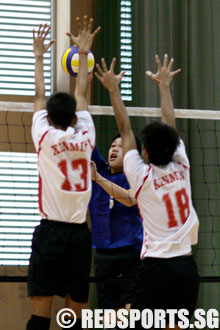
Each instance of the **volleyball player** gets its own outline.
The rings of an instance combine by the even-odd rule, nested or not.
[[[190,181],[189,164],[184,145],[175,128],[175,115],[169,88],[172,77],[180,71],[171,72],[173,59],[168,63],[168,58],[165,54],[162,67],[157,55],[156,60],[158,70],[157,74],[148,73],[159,86],[161,97],[161,108],[162,122],[154,122],[148,125],[143,129],[142,136],[143,141],[142,150],[143,160],[136,149],[136,145],[129,118],[121,98],[117,77],[114,73],[115,58],[113,59],[109,72],[106,66],[104,59],[102,59],[102,68],[97,65],[98,73],[95,74],[109,92],[115,114],[118,127],[122,137],[122,143],[124,155],[124,170],[132,190],[137,200],[141,215],[143,219],[144,237],[141,255],[142,263],[137,278],[137,286],[135,292],[135,297],[132,307],[141,310],[148,308],[152,310],[159,309],[187,309],[189,320],[195,308],[198,291],[198,277],[196,265],[191,254],[191,246],[197,243],[199,222],[192,204]],[[169,328],[169,318],[167,318],[167,328]],[[178,317],[175,322],[178,330]],[[141,323],[135,329],[142,328]]]
[[[139,215],[135,200],[123,171],[123,156],[121,138],[119,134],[113,137],[111,145],[108,152],[108,162],[102,157],[96,146],[92,154],[92,173],[93,185],[91,201],[89,205],[91,221],[93,248],[96,248],[94,257],[95,273],[96,277],[100,278],[96,285],[98,302],[98,307],[104,309],[110,309],[129,308],[133,298],[134,292],[136,273],[140,263],[140,253],[143,237],[142,223]],[[140,141],[136,139],[139,149],[141,149]]]
[[[79,51],[79,71],[76,83],[75,100],[71,95],[64,93],[57,93],[51,96],[47,102],[45,98],[45,87],[43,73],[43,55],[55,41],[45,45],[45,38],[51,29],[45,24],[40,26],[36,36],[33,30],[33,44],[35,59],[35,112],[32,125],[32,135],[35,147],[38,154],[39,184],[39,207],[42,218],[40,225],[36,227],[33,237],[28,279],[28,292],[32,302],[32,315],[27,325],[27,330],[48,330],[50,326],[50,318],[52,301],[54,294],[66,298],[66,306],[76,311],[77,319],[73,329],[81,329],[81,309],[88,299],[88,281],[91,257],[91,235],[86,223],[86,214],[91,192],[91,178],[90,163],[91,155],[95,141],[95,130],[93,122],[88,110],[87,98],[88,52],[99,29],[92,33],[92,18],[87,23],[87,16],[84,16],[82,26],[78,17],[76,21],[78,28],[78,37],[68,33],[74,43],[78,45]]]

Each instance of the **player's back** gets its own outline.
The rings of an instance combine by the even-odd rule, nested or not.
[[[197,215],[192,205],[190,180],[189,163],[182,140],[175,153],[171,162],[165,166],[156,166],[152,164],[145,164],[136,151],[132,150],[125,155],[125,172],[135,194],[143,221],[144,233],[144,240],[142,250],[142,258],[149,256],[151,257],[168,258],[187,254],[191,252],[191,245],[196,244],[198,237],[198,228],[199,224]]]
[[[47,113],[44,109],[35,114],[33,118],[32,133],[33,138],[38,155],[39,183],[39,206],[41,214],[44,218],[53,220],[77,223],[81,223],[85,221],[86,217],[87,208],[91,193],[91,185],[90,162],[91,155],[95,139],[95,132],[93,123],[91,117],[88,112],[84,111],[77,113],[78,121],[77,125],[73,127],[69,127],[65,130],[57,129],[49,124],[46,117]]]
[[[183,167],[183,165],[171,162],[168,166],[162,168],[152,165],[149,174],[149,182],[146,182],[143,186],[138,199],[138,204],[141,210],[141,214],[144,220],[144,244],[142,254],[142,258],[147,255],[157,257],[170,257],[187,254],[191,251],[191,245],[197,243],[198,225],[198,219],[191,201],[191,193],[189,177],[189,170]]]

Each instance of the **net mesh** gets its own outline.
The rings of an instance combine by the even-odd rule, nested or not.
[[[14,265],[23,272],[23,266],[27,265],[30,252],[31,238],[34,228],[39,222],[40,218],[37,205],[37,160],[31,137],[31,124],[33,104],[15,103],[0,103],[0,202],[0,253],[1,275],[8,275],[8,265]],[[220,201],[219,155],[220,115],[218,111],[176,110],[178,130],[185,143],[191,166],[191,178],[193,202],[200,220],[199,243],[194,249],[194,254],[196,258],[201,278],[212,277],[213,281],[219,280],[220,274]],[[94,119],[97,135],[97,145],[101,153],[105,158],[113,137],[117,132],[117,128],[111,107],[105,107],[91,106],[90,109]],[[155,120],[160,120],[160,109],[128,108],[129,113],[135,134],[139,136],[142,129],[146,124]]]

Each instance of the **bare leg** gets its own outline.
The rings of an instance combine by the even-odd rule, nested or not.
[[[65,306],[73,310],[76,314],[77,318],[81,318],[81,310],[84,308],[88,308],[88,303],[83,303],[77,302],[72,300],[69,294],[67,294],[66,297],[65,302]]]
[[[30,318],[27,323],[26,328],[28,330],[33,330],[40,329],[49,330],[50,324],[50,317],[51,313],[52,301],[53,297],[51,296],[34,296],[32,297],[31,298],[31,310],[32,314]]]
[[[122,308],[125,308],[129,313],[131,306],[131,304],[126,304],[125,307]]]
[[[53,297],[54,296],[35,296],[31,297],[32,310],[32,314],[35,315],[50,318],[51,314],[52,301]]]

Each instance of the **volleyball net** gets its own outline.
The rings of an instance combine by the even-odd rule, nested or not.
[[[31,138],[31,121],[33,113],[33,103],[20,103],[0,102],[0,276],[10,275],[10,269],[18,269],[12,274],[25,275],[31,250],[31,239],[34,228],[41,220],[38,209],[38,185],[37,158]],[[176,109],[176,118],[177,128],[186,145],[187,152],[191,165],[191,179],[193,203],[200,220],[199,241],[197,246],[193,249],[202,281],[220,281],[220,176],[219,172],[220,162],[220,111],[192,110]],[[97,137],[96,143],[101,154],[106,157],[112,138],[118,131],[111,107],[97,106],[90,106],[90,111],[94,119]],[[155,120],[160,120],[160,109],[154,108],[127,108],[132,123],[132,127],[137,137],[145,125]],[[91,273],[91,282],[93,277],[93,273]]]

